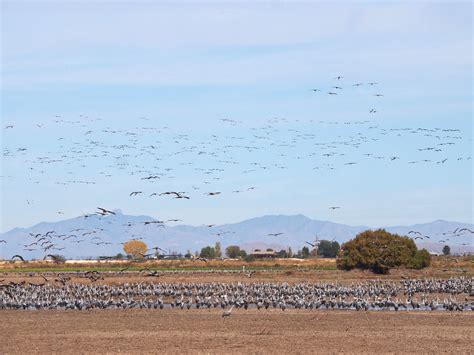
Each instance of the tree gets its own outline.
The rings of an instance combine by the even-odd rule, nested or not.
[[[406,236],[400,236],[396,234],[392,234],[382,229],[373,231],[369,230],[359,234],[353,239],[343,244],[341,250],[340,256],[337,260],[337,266],[339,269],[350,270],[355,268],[364,269],[368,269],[376,273],[387,273],[391,268],[403,266],[411,268],[420,268],[429,266],[431,260],[429,253],[425,250],[418,251],[416,246],[413,240]]]
[[[338,254],[340,249],[340,245],[337,241],[333,241],[333,242],[326,240],[321,240],[318,247],[317,252],[318,256],[320,256],[326,258],[335,258]]]
[[[303,258],[308,258],[310,256],[310,252],[308,247],[304,246],[302,249],[301,253]]]
[[[450,255],[450,247],[447,245],[445,245],[442,250],[443,254],[443,255],[448,256],[446,255]]]
[[[293,256],[293,253],[291,247],[288,247],[287,257],[290,258],[294,257]]]
[[[232,258],[236,258],[240,256],[242,251],[239,246],[231,245],[233,246],[227,246],[225,254],[226,252],[227,257]]]
[[[215,257],[219,258],[222,257],[221,244],[218,240],[215,244],[214,251],[215,249]]]
[[[143,241],[137,240],[131,240],[125,243],[124,242],[123,248],[124,252],[131,256],[135,258],[143,258],[146,253],[148,249],[147,245]]]
[[[283,249],[281,250],[277,253],[278,258],[287,258],[288,256],[288,254],[286,250]]]
[[[210,259],[215,258],[215,250],[213,247],[209,246],[202,248],[200,253],[200,257]]]

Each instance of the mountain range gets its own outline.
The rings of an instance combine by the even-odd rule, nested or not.
[[[135,216],[123,214],[120,210],[114,210],[115,215],[93,215],[86,217],[82,216],[55,222],[42,222],[28,228],[16,228],[0,235],[0,252],[0,258],[9,259],[15,254],[20,254],[26,259],[41,258],[46,254],[61,254],[68,258],[82,258],[114,255],[123,251],[122,243],[131,239],[141,239],[151,248],[156,246],[168,252],[184,253],[188,251],[195,252],[208,245],[213,245],[219,240],[224,248],[230,245],[238,245],[249,251],[255,248],[272,248],[277,250],[291,247],[294,251],[306,245],[306,241],[313,242],[316,236],[320,239],[335,240],[341,243],[347,241],[362,231],[375,228],[366,226],[352,226],[326,221],[314,220],[302,215],[269,215],[245,220],[237,223],[209,226],[195,226],[166,223],[144,223],[158,220],[146,215]],[[433,252],[440,252],[444,245],[449,245],[453,253],[474,253],[473,234],[468,232],[461,235],[449,237],[449,234],[457,228],[467,228],[474,231],[474,224],[437,220],[430,223],[418,224],[407,226],[395,226],[383,227],[389,232],[406,235],[411,231],[416,231],[430,238],[416,241],[419,247],[424,247]],[[53,246],[46,252],[40,249],[38,244],[30,245],[39,239],[38,234],[45,234],[50,231],[48,239]]]

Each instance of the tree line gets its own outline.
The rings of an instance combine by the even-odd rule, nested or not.
[[[367,269],[377,273],[388,273],[391,268],[403,267],[414,269],[423,269],[431,264],[431,256],[426,249],[418,250],[414,241],[409,237],[390,233],[381,228],[377,230],[368,230],[360,233],[353,239],[341,245],[337,241],[321,240],[311,251],[306,245],[294,253],[290,247],[285,250],[275,251],[269,248],[262,254],[269,253],[276,258],[300,258],[304,259],[313,257],[336,258],[337,267],[342,270]],[[217,241],[214,246],[204,246],[198,254],[197,250],[193,256],[189,250],[184,257],[190,258],[197,256],[208,259],[222,258],[223,254],[221,243]],[[144,242],[133,240],[124,244],[124,250],[127,254],[137,258],[144,258],[148,249]],[[248,261],[253,261],[254,253],[249,254],[237,245],[230,245],[225,250],[226,257],[234,259],[238,258]],[[449,246],[446,246],[443,251],[446,256],[450,253]]]

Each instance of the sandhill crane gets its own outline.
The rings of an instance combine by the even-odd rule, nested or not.
[[[231,316],[232,311],[234,307],[234,305],[232,305],[230,309],[226,310],[223,311],[222,316],[223,317],[227,317]]]
[[[116,215],[116,213],[112,211],[99,207],[96,208],[98,209],[102,212],[99,212],[99,214],[105,215],[109,214]]]

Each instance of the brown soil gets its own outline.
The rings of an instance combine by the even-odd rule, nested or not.
[[[91,353],[118,352],[135,353],[139,352],[170,353],[301,353],[368,352],[372,353],[403,352],[424,353],[431,352],[470,353],[474,342],[474,312],[453,314],[446,312],[362,312],[348,311],[260,310],[234,310],[230,317],[222,319],[222,310],[164,310],[62,311],[2,311],[0,327],[1,353]]]

